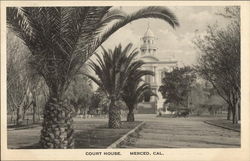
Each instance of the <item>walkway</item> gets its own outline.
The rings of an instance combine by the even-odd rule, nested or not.
[[[240,133],[230,130],[225,129],[204,123],[203,121],[212,118],[163,118],[155,117],[155,115],[148,115],[136,115],[136,120],[141,120],[146,121],[146,125],[144,127],[139,133],[139,138],[132,138],[132,144],[124,146],[122,147],[126,148],[227,148],[240,147]],[[105,129],[101,129],[95,134],[86,135],[87,132],[92,130],[99,126],[103,126],[107,123],[107,119],[77,119],[74,125],[76,133],[80,133],[81,137],[77,137],[76,146],[79,148],[96,148],[98,143],[102,143],[97,147],[101,148],[105,148],[108,144],[104,138],[100,140],[97,139],[93,142],[89,142],[89,144],[86,144],[87,147],[80,146],[81,142],[84,142],[84,146],[86,140],[86,136],[96,137],[97,133],[101,136],[105,133]],[[26,147],[38,142],[40,134],[41,127],[35,127],[35,128],[19,130],[8,130],[8,148],[22,148]],[[126,133],[129,129],[120,129],[121,133],[119,133],[114,128],[111,135],[109,132],[110,139],[114,138],[122,133]],[[84,131],[84,133],[80,132]]]
[[[132,144],[130,141],[130,145],[124,145],[123,148],[229,148],[240,147],[240,134],[241,133],[206,124],[202,121],[212,118],[161,118],[148,115],[149,116],[143,115],[145,116],[139,116],[138,120],[147,120],[145,125],[143,129],[139,133],[139,138],[132,138]]]

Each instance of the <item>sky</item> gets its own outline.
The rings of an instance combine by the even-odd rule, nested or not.
[[[196,34],[201,35],[205,34],[208,25],[218,24],[220,26],[225,26],[227,23],[227,19],[215,14],[223,11],[224,7],[210,7],[212,6],[193,7],[189,6],[181,7],[180,6],[176,7],[170,6],[172,7],[168,7],[176,16],[180,23],[180,27],[174,29],[167,23],[162,20],[149,18],[135,21],[127,25],[114,33],[103,45],[106,48],[112,49],[120,43],[124,46],[131,42],[133,43],[134,47],[139,49],[141,43],[140,38],[143,36],[147,29],[148,23],[152,31],[157,38],[156,42],[158,49],[156,56],[160,59],[168,58],[169,56],[173,56],[182,65],[192,65],[196,63],[199,55],[198,51],[195,47],[192,42]],[[138,10],[143,7],[124,7],[123,5],[122,10],[128,13],[134,12]]]

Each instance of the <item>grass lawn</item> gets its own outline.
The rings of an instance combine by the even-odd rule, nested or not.
[[[123,122],[122,123],[122,127],[119,129],[111,129],[107,128],[107,119],[99,118],[95,118],[81,119],[77,118],[74,120],[75,138],[75,148],[105,148],[114,142],[136,126],[141,122],[137,121],[133,123]],[[41,126],[37,126],[33,128],[13,130],[13,129],[7,131],[8,135],[7,137],[8,143],[8,148],[15,149],[38,149],[40,148],[38,143],[39,141]]]
[[[240,133],[241,128],[240,124],[233,124],[231,120],[221,119],[217,119],[219,120],[213,120],[205,121],[214,125],[216,125],[222,127],[229,128],[227,129],[232,129],[236,131],[239,131]]]
[[[76,133],[75,142],[75,148],[105,148],[107,147],[120,138],[125,134],[135,127],[140,123],[142,123],[140,121],[137,121],[133,122],[122,122],[122,125],[120,129],[109,129],[107,126],[107,124],[85,131],[80,131]]]

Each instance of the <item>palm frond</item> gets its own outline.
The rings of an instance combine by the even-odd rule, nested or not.
[[[111,35],[122,27],[133,21],[144,18],[156,18],[161,19],[165,21],[171,26],[174,28],[179,26],[179,22],[174,14],[168,8],[159,6],[160,7],[152,6],[151,7],[147,7],[135,12],[130,15],[128,15],[125,19],[121,20],[116,23],[111,27],[102,35],[101,36],[98,41],[101,44]]]
[[[35,30],[30,24],[32,24],[29,18],[25,16],[25,14],[22,9],[23,8],[11,7],[7,7],[7,24],[10,29],[24,42],[24,44],[30,48],[34,43],[35,40],[33,39],[36,37]]]
[[[93,76],[85,73],[86,76],[93,81],[99,86],[102,87],[102,83],[99,81],[101,80],[99,80]]]
[[[69,83],[90,57],[94,54],[96,49],[112,34],[120,28],[133,21],[142,18],[158,18],[167,22],[173,27],[179,26],[179,24],[174,14],[164,7],[147,7],[129,15],[120,10],[111,10],[111,6],[94,6],[90,7],[24,7],[20,8],[10,7],[7,8],[7,25],[15,32],[17,36],[21,38],[26,46],[30,49],[32,55],[30,62],[40,75],[42,75],[48,84],[49,88],[58,89],[65,91],[67,88]],[[130,50],[133,45],[128,45],[124,50],[120,45],[111,52],[109,51],[104,52],[103,58],[98,58],[99,67],[92,65],[92,67],[100,77],[100,82],[105,80],[105,85],[110,88],[110,92],[119,91],[125,86],[128,78],[129,70],[134,70],[143,63],[141,63],[131,65],[138,52],[135,48],[131,53]],[[104,27],[109,25],[107,24],[111,24],[111,26],[108,30],[103,32]],[[111,86],[115,83],[118,85],[114,88]],[[115,78],[117,78],[116,82],[110,81]],[[130,52],[131,54],[126,57],[126,55]],[[102,69],[106,74],[102,73]]]
[[[106,23],[106,24],[113,21],[114,20],[125,19],[127,15],[126,13],[121,10],[117,9],[112,9],[114,10],[111,10],[105,14],[101,21],[102,24]]]

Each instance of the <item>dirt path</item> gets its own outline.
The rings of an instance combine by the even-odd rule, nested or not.
[[[137,115],[135,120],[141,120],[146,121],[146,124],[139,134],[139,138],[132,138],[132,144],[126,145],[122,148],[227,148],[240,147],[240,133],[207,124],[202,121],[212,118],[163,118],[155,117],[155,115]],[[28,146],[38,142],[40,134],[41,127],[35,127],[35,128],[19,130],[8,130],[8,148],[20,148]],[[107,120],[103,119],[89,119],[85,120],[76,120],[74,125],[76,133],[78,132],[92,130],[98,126],[105,125]],[[97,139],[89,143],[89,144],[93,144],[93,148],[96,148],[96,144],[100,141],[102,146],[99,146],[99,148],[105,148],[108,144],[104,146],[104,142],[105,138],[101,139]],[[84,133],[78,139],[76,144],[80,144],[83,141],[85,145],[87,135]],[[90,137],[94,137],[98,134],[100,136],[104,135],[105,131],[101,129],[93,134],[89,132]],[[113,130],[112,134],[109,133],[111,139],[117,135],[118,135],[117,131]],[[126,133],[127,128],[122,131],[122,133]],[[80,146],[77,148],[85,148],[87,147]],[[88,148],[92,147],[88,144]]]
[[[240,147],[240,133],[206,124],[203,121],[209,118],[166,118],[148,117],[146,118],[140,117],[137,119],[142,119],[147,120],[146,124],[143,129],[139,133],[139,138],[132,138],[133,142],[128,145],[122,146],[125,148],[229,148]]]

